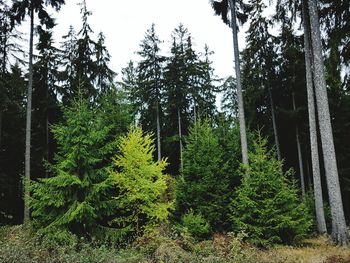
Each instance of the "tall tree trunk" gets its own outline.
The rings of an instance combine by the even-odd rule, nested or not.
[[[302,154],[300,141],[299,134],[298,124],[296,122],[295,132],[296,130],[296,138],[298,157],[299,167],[300,179],[302,194],[303,197],[305,197],[305,181],[304,170]],[[296,109],[295,96],[293,92],[292,96],[293,110],[296,111]]]
[[[156,115],[157,121],[156,119],[157,123],[157,147],[158,161],[162,160],[161,159],[161,142],[160,125],[159,103],[157,100],[156,105],[156,113],[157,117]]]
[[[49,148],[49,87],[50,86],[46,85],[46,110],[45,127],[45,134],[46,138],[45,143],[45,158],[49,163],[49,153],[50,155]],[[45,169],[45,176],[48,177],[48,169]]]
[[[242,89],[241,73],[240,68],[239,50],[238,46],[237,25],[236,11],[235,4],[236,0],[229,0],[230,5],[231,17],[231,24],[233,40],[234,56],[235,67],[236,79],[237,90],[238,108],[239,116],[240,134],[241,142],[242,160],[243,164],[248,165],[248,151],[247,142],[246,129],[245,120],[244,107]]]
[[[194,123],[196,126],[197,120],[197,115],[196,106],[196,102],[194,98],[193,97],[194,104],[194,108],[193,112],[194,116]]]
[[[178,127],[179,143],[180,159],[180,172],[184,171],[183,170],[183,150],[182,139],[181,122],[180,110],[178,107],[177,111],[178,109]]]
[[[339,181],[337,165],[333,137],[329,108],[326,83],[325,78],[325,72],[322,54],[322,44],[319,21],[317,4],[317,0],[308,0],[309,8],[310,22],[314,68],[314,78],[316,99],[318,111],[318,116],[324,160],[326,175],[332,218],[332,237],[333,241],[340,245],[344,245],[348,244],[348,239],[345,219]]]
[[[2,142],[1,140],[2,138],[2,120],[3,116],[2,109],[0,109],[0,154],[1,152],[2,143],[1,145]]]
[[[306,77],[307,96],[308,104],[309,129],[310,137],[311,160],[313,181],[314,193],[316,216],[317,222],[318,232],[322,234],[327,232],[323,203],[322,187],[321,183],[320,168],[319,154],[318,150],[317,127],[316,123],[315,100],[312,72],[312,54],[310,42],[310,26],[307,13],[307,0],[303,0],[302,7],[303,20],[304,36],[304,51],[305,55]]]
[[[275,115],[275,112],[273,100],[272,93],[270,88],[268,88],[269,99],[270,101],[271,114],[273,126],[274,135],[276,148],[278,160],[282,161],[281,160],[281,155],[279,141],[277,127]]]
[[[32,95],[33,73],[33,53],[34,19],[34,11],[31,7],[30,14],[30,30],[29,53],[29,77],[28,88],[26,118],[26,126],[25,159],[25,178],[28,182],[31,178],[30,174],[30,170],[31,148],[31,122],[32,100]],[[24,210],[24,220],[30,219],[30,211],[25,201]],[[28,196],[29,194],[28,188],[25,185],[25,196]]]

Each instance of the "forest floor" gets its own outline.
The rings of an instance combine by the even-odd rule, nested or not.
[[[224,263],[228,262],[237,263],[331,263],[350,263],[350,247],[333,246],[325,236],[305,240],[300,247],[280,246],[266,250],[258,249],[242,242],[237,238],[227,235],[214,235],[212,239],[198,242],[187,236],[178,237],[152,236],[139,239],[127,248],[119,249],[84,242],[71,246],[63,246],[51,243],[38,238],[27,226],[13,226],[9,227],[0,227],[0,263],[98,263],[182,263]]]

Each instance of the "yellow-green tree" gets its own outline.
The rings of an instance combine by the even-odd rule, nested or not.
[[[126,136],[122,137],[119,147],[119,153],[114,160],[114,169],[110,174],[116,186],[116,194],[115,199],[118,200],[118,216],[112,221],[114,225],[126,234],[134,234],[138,235],[146,229],[152,228],[161,222],[166,220],[172,205],[171,201],[166,200],[165,196],[167,188],[167,175],[163,173],[167,163],[165,159],[158,161],[153,161],[153,155],[155,148],[151,134],[143,134],[141,128],[134,127],[129,130]]]

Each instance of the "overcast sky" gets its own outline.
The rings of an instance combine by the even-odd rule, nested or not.
[[[125,0],[86,0],[88,9],[93,13],[89,18],[89,22],[96,35],[101,31],[105,34],[107,47],[112,57],[111,64],[111,68],[116,72],[120,73],[121,68],[126,66],[127,62],[131,59],[137,59],[135,52],[139,50],[139,45],[147,29],[154,23],[156,31],[163,43],[163,52],[167,53],[170,46],[170,39],[171,33],[175,27],[182,23],[186,26],[192,35],[195,48],[198,51],[202,51],[206,43],[215,54],[212,57],[216,74],[220,77],[226,77],[233,74],[233,59],[232,36],[230,28],[224,24],[219,17],[215,16],[208,0],[135,0],[131,1]],[[56,42],[60,42],[63,35],[67,34],[70,25],[73,25],[76,30],[80,30],[81,24],[80,7],[78,6],[79,0],[66,0],[66,3],[58,14],[54,14],[57,24],[55,31]],[[242,49],[244,42],[243,36],[240,36],[240,49]]]

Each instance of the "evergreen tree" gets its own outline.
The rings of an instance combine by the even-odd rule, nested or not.
[[[144,39],[139,46],[141,50],[137,53],[141,56],[141,61],[139,61],[137,69],[138,77],[138,82],[136,94],[140,95],[139,101],[141,102],[143,106],[140,112],[140,122],[143,128],[147,131],[154,132],[157,136],[157,152],[158,160],[161,160],[161,127],[162,103],[163,103],[162,99],[164,91],[163,71],[165,58],[159,54],[160,52],[160,44],[161,42],[155,32],[155,27],[153,23],[151,28],[147,30]]]
[[[28,86],[27,105],[26,128],[26,136],[25,159],[25,179],[30,180],[31,176],[30,172],[31,152],[31,125],[32,98],[33,72],[33,48],[34,26],[34,14],[37,13],[41,24],[43,24],[48,28],[54,27],[54,22],[45,9],[45,6],[49,6],[53,7],[57,11],[60,9],[61,5],[65,3],[64,0],[50,0],[45,2],[45,3],[41,0],[16,0],[13,2],[12,11],[13,15],[12,19],[12,24],[16,23],[21,23],[24,19],[27,13],[30,17],[29,57],[29,77]],[[29,210],[27,206],[25,206],[24,214],[24,218],[27,219],[29,218]]]
[[[192,47],[190,41],[190,35],[187,29],[181,24],[173,31],[172,40],[171,54],[168,58],[167,64],[165,70],[165,96],[166,100],[165,107],[165,125],[166,129],[165,133],[169,139],[167,141],[167,155],[169,156],[171,165],[170,169],[174,174],[179,170],[178,167],[182,170],[183,166],[183,135],[186,135],[190,124],[190,112],[189,112],[191,101],[190,90],[192,86],[190,80],[193,76],[189,61],[187,59],[189,54],[193,54]],[[178,146],[177,146],[173,143],[178,143]]]
[[[258,115],[266,113],[266,109],[267,107],[270,111],[271,120],[269,117],[267,123],[272,122],[273,134],[278,157],[281,161],[281,154],[276,120],[276,116],[273,97],[273,88],[276,81],[276,68],[277,60],[276,53],[274,49],[274,38],[268,31],[269,23],[268,19],[263,16],[263,12],[266,7],[261,0],[251,0],[250,3],[252,7],[251,14],[251,23],[247,32],[246,40],[247,45],[244,51],[243,58],[244,63],[243,68],[244,84],[246,88],[246,106],[248,118],[256,120],[259,118]],[[266,108],[263,111],[255,106],[252,106],[257,103],[262,103],[261,108]],[[257,115],[255,118],[248,115]],[[256,125],[259,123],[251,123],[251,125]],[[254,96],[255,92],[260,96]],[[258,101],[254,103],[254,99],[258,99]]]
[[[113,183],[108,174],[107,168],[110,161],[110,157],[116,153],[117,139],[118,134],[112,134],[116,131],[111,120],[107,123],[103,112],[89,106],[88,102],[79,99],[71,108],[64,109],[64,122],[53,126],[53,132],[58,144],[58,152],[55,158],[55,163],[49,166],[53,176],[31,183],[31,195],[29,204],[32,210],[32,215],[40,227],[49,232],[62,231],[69,231],[78,235],[89,236],[108,232],[108,219],[115,215],[117,206],[115,200],[111,200],[114,187]],[[115,118],[114,113],[111,117]]]
[[[313,77],[316,88],[315,89],[315,93],[318,112],[318,119],[320,127],[321,142],[324,160],[329,197],[332,216],[332,238],[337,244],[344,245],[348,244],[348,236],[345,219],[339,181],[338,170],[337,165],[333,137],[329,108],[328,98],[326,86],[324,63],[322,53],[322,48],[320,27],[318,13],[317,0],[308,0],[309,8],[311,41],[313,54],[313,65],[314,73]]]
[[[244,178],[240,187],[236,190],[234,199],[231,205],[233,229],[236,231],[243,231],[247,233],[247,239],[255,245],[265,247],[272,246],[273,244],[288,243],[296,243],[306,236],[312,224],[312,220],[310,214],[305,205],[298,197],[297,188],[290,182],[291,171],[284,173],[282,171],[282,163],[274,157],[275,153],[266,149],[266,140],[259,138],[255,145],[255,152],[250,154],[249,177]]]
[[[221,2],[211,1],[216,14],[221,16],[224,23],[228,24],[232,28],[233,43],[234,53],[235,69],[237,85],[237,94],[238,102],[239,118],[241,139],[242,151],[242,159],[244,164],[248,164],[248,149],[247,142],[245,118],[243,98],[242,88],[241,73],[241,68],[239,55],[237,27],[238,22],[244,23],[247,18],[247,13],[249,12],[250,6],[245,4],[240,0],[222,0]],[[229,12],[231,16],[231,21],[229,21],[228,16]]]
[[[315,101],[314,88],[312,66],[312,54],[310,32],[310,27],[307,4],[306,0],[302,0],[302,15],[303,19],[304,39],[305,68],[306,70],[306,82],[309,122],[310,143],[311,153],[312,169],[314,189],[315,208],[317,225],[318,231],[321,233],[326,233],[327,231],[326,222],[324,213],[322,187],[321,182],[320,165],[317,132],[316,108]]]
[[[74,97],[76,93],[76,88],[79,84],[77,81],[77,71],[75,63],[77,59],[76,47],[77,45],[77,34],[72,26],[70,26],[68,33],[62,37],[63,41],[61,44],[61,63],[62,71],[60,71],[60,93],[62,97],[62,101],[64,105],[68,104]]]
[[[184,214],[190,210],[200,214],[206,219],[214,231],[222,231],[228,229],[228,212],[227,207],[230,201],[232,194],[232,188],[230,188],[230,174],[223,173],[226,164],[224,162],[224,152],[215,133],[206,121],[202,123],[198,121],[191,129],[186,141],[186,146],[184,150],[184,167],[181,175],[177,181],[176,194],[177,214]],[[235,171],[231,171],[232,175]]]
[[[6,74],[1,76],[0,86],[5,95],[2,99],[1,107],[3,107],[2,124],[2,140],[0,150],[0,224],[18,224],[22,222],[23,216],[22,186],[20,183],[24,167],[23,159],[25,130],[25,99],[26,81],[19,65],[14,65]]]
[[[39,26],[37,30],[39,34],[39,41],[37,45],[37,49],[39,53],[37,61],[33,67],[33,115],[33,137],[32,158],[33,162],[32,166],[35,176],[34,178],[42,177],[44,171],[43,160],[50,161],[52,156],[51,152],[53,144],[52,137],[49,130],[49,125],[57,121],[57,116],[60,111],[58,107],[58,78],[59,56],[59,50],[54,47],[53,34],[51,30],[46,30]]]
[[[213,117],[216,113],[216,95],[219,90],[219,88],[214,84],[218,81],[217,76],[214,75],[214,71],[210,57],[214,52],[210,51],[209,47],[206,44],[202,56],[197,63],[198,73],[197,72],[198,77],[197,91],[196,93],[197,97],[193,102],[194,106],[195,107],[199,108],[195,111],[199,117],[205,119],[209,119]]]
[[[107,92],[108,90],[112,88],[112,84],[116,73],[110,69],[108,64],[109,64],[111,57],[105,45],[105,37],[101,31],[98,35],[98,39],[96,43],[95,49],[96,65],[96,77],[95,84],[98,88],[100,93],[103,94]]]

